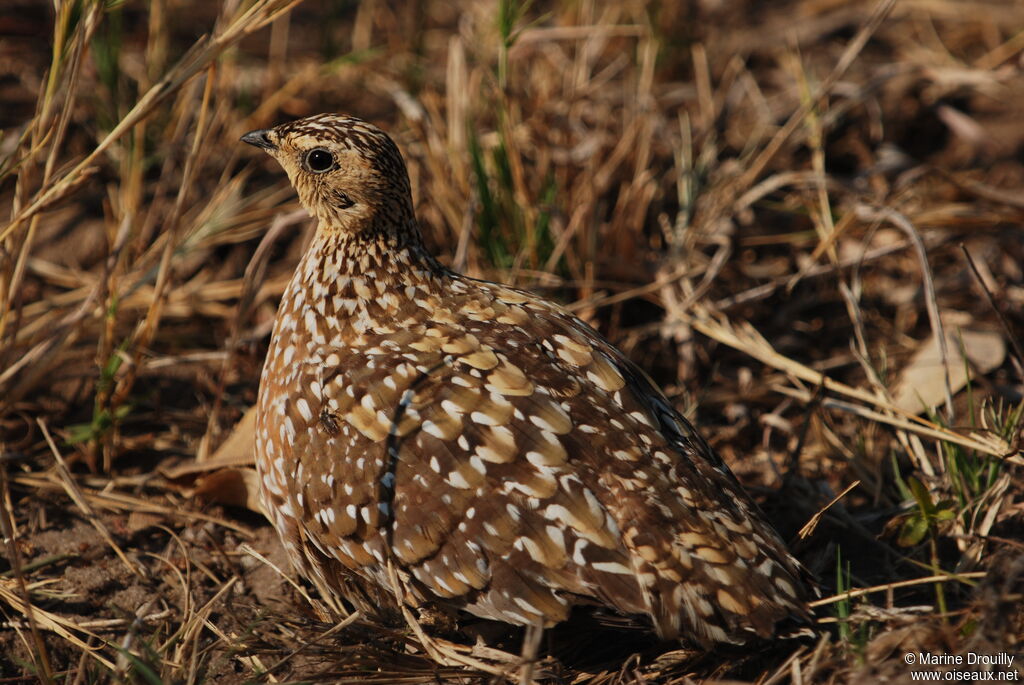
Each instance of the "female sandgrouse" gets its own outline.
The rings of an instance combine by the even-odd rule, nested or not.
[[[549,626],[566,619],[574,604],[604,605],[624,614],[648,616],[659,636],[709,646],[717,642],[743,643],[774,636],[780,622],[809,622],[800,567],[723,462],[646,376],[594,330],[556,305],[523,291],[462,276],[443,267],[426,252],[416,223],[405,164],[395,144],[383,131],[354,117],[323,114],[247,134],[241,140],[264,149],[283,166],[304,207],[318,220],[317,230],[281,301],[258,394],[256,459],[264,506],[297,569],[327,591],[350,598],[353,585],[390,596],[389,564],[401,578],[405,603],[441,603],[508,624]]]

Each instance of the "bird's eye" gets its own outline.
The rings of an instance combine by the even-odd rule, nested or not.
[[[307,168],[314,173],[323,173],[331,170],[334,166],[334,157],[328,150],[321,148],[314,148],[305,154],[304,161]]]

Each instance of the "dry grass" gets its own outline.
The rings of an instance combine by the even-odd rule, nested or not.
[[[910,681],[905,653],[1019,653],[1024,635],[1024,514],[1021,481],[1024,301],[1024,128],[1024,8],[1013,2],[791,0],[777,3],[512,2],[323,3],[282,0],[122,2],[12,0],[17,10],[0,15],[0,196],[8,210],[0,228],[0,560],[0,682],[519,682],[685,682],[707,678],[792,682]],[[646,368],[697,422],[822,582],[820,643],[770,645],[755,653],[696,655],[631,632],[610,640],[573,627],[530,641],[538,660],[521,664],[521,634],[490,631],[487,643],[422,615],[385,627],[328,605],[292,577],[268,524],[250,511],[245,423],[231,431],[252,403],[276,303],[309,231],[282,174],[236,141],[245,130],[328,109],[357,114],[391,130],[407,155],[423,231],[443,260],[468,273],[533,288],[572,307]]]

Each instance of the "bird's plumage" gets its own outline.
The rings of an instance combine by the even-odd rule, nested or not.
[[[520,290],[464,277],[442,267],[424,250],[415,220],[404,163],[391,138],[369,123],[338,115],[320,115],[243,137],[273,155],[286,170],[304,206],[320,220],[317,232],[281,301],[260,386],[256,460],[265,508],[299,569],[330,591],[351,597],[354,585],[385,596],[391,589],[386,567],[392,563],[409,589],[408,602],[439,602],[511,624],[558,623],[575,604],[597,603],[627,614],[648,615],[660,636],[707,644],[771,637],[780,620],[809,620],[799,566],[721,460],[641,371],[589,326],[556,305]]]

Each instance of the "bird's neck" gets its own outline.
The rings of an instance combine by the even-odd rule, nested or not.
[[[321,225],[305,254],[300,268],[311,269],[306,278],[314,277],[317,272],[327,275],[353,277],[358,276],[400,285],[403,276],[422,271],[428,274],[443,271],[443,267],[430,255],[423,243],[418,226],[411,220],[400,225],[390,223],[385,231],[371,225],[363,226],[361,230],[335,230]]]
[[[347,195],[334,196],[329,193],[302,201],[304,208],[318,220],[317,235],[336,238],[339,249],[349,246],[357,252],[361,245],[383,242],[395,249],[400,249],[409,246],[421,246],[422,242],[410,194],[407,190],[393,190],[372,201],[352,202]]]
[[[365,332],[369,328],[392,326],[401,317],[411,293],[420,292],[419,296],[442,289],[448,273],[426,250],[415,226],[409,226],[407,231],[395,231],[393,226],[388,233],[367,231],[356,233],[318,229],[283,297],[282,307],[294,312],[308,312],[312,322],[323,319],[333,323],[344,337]],[[294,320],[291,326],[294,332],[301,333],[305,327],[312,336],[314,325]]]

